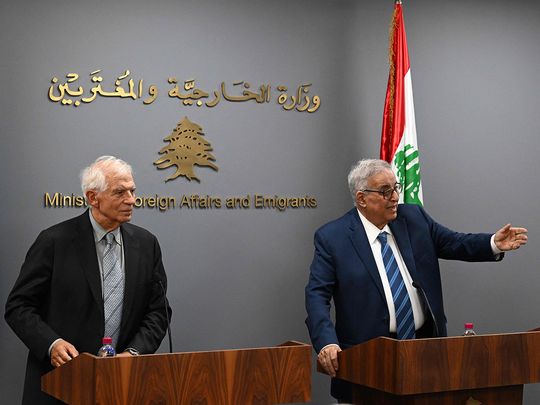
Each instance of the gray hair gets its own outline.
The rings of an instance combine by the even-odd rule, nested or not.
[[[356,203],[356,193],[367,188],[367,182],[370,177],[382,171],[388,170],[392,170],[391,165],[386,161],[378,159],[362,159],[353,165],[348,175],[348,183],[350,192],[354,202]]]
[[[107,190],[108,186],[105,173],[111,170],[120,175],[132,174],[132,169],[130,165],[124,161],[113,156],[101,156],[86,168],[82,170],[80,175],[81,181],[81,187],[84,195],[86,196],[86,192],[92,190],[98,192],[102,192]]]

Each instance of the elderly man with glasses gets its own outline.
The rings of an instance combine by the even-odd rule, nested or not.
[[[527,229],[506,225],[494,234],[467,234],[455,232],[435,222],[419,205],[398,204],[402,186],[398,183],[390,165],[382,160],[367,159],[359,161],[351,170],[347,179],[355,207],[341,217],[321,227],[315,234],[315,251],[305,292],[308,330],[319,360],[327,372],[334,378],[338,368],[337,353],[341,350],[379,336],[407,339],[446,336],[446,318],[444,313],[441,280],[438,259],[473,261],[500,261],[506,251],[517,249],[527,242]],[[332,395],[340,402],[351,402],[351,385],[345,381],[332,378]],[[330,310],[332,298],[335,306],[335,326],[331,318]]]

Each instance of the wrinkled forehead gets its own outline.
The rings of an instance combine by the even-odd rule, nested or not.
[[[107,184],[108,185],[107,189],[110,190],[127,189],[131,189],[135,188],[135,183],[131,173],[120,173],[112,171],[111,172],[105,173]]]

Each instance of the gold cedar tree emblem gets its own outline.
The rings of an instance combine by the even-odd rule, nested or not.
[[[194,166],[206,166],[218,171],[218,167],[213,162],[216,158],[209,152],[213,150],[210,143],[204,137],[203,129],[197,124],[184,117],[168,137],[164,138],[164,142],[169,142],[169,144],[163,147],[159,152],[162,156],[154,162],[158,169],[165,169],[176,165],[176,172],[167,178],[165,181],[173,180],[180,176],[186,177],[189,181],[194,180],[200,181],[194,172]]]

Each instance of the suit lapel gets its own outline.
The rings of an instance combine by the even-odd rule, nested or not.
[[[349,231],[349,236],[356,252],[358,256],[364,265],[364,266],[372,278],[383,300],[386,300],[379,272],[364,228],[355,207],[350,212],[350,218],[351,216]]]
[[[99,272],[99,266],[97,258],[93,229],[89,217],[90,213],[88,209],[83,215],[79,216],[78,227],[78,231],[74,238],[74,243],[76,247],[80,261],[80,263],[86,278],[93,297],[100,311],[103,313],[103,302],[101,280]]]
[[[139,243],[133,234],[133,230],[127,226],[121,225],[122,241],[124,249],[125,269],[125,279],[124,300],[122,322],[122,327],[123,327],[128,318],[126,311],[133,307],[133,300],[135,299],[135,295],[137,280],[137,272],[139,260]]]
[[[391,229],[397,244],[402,257],[413,280],[417,280],[417,270],[415,264],[412,248],[407,229],[407,223],[405,218],[398,216],[394,221],[389,224],[390,229]]]

